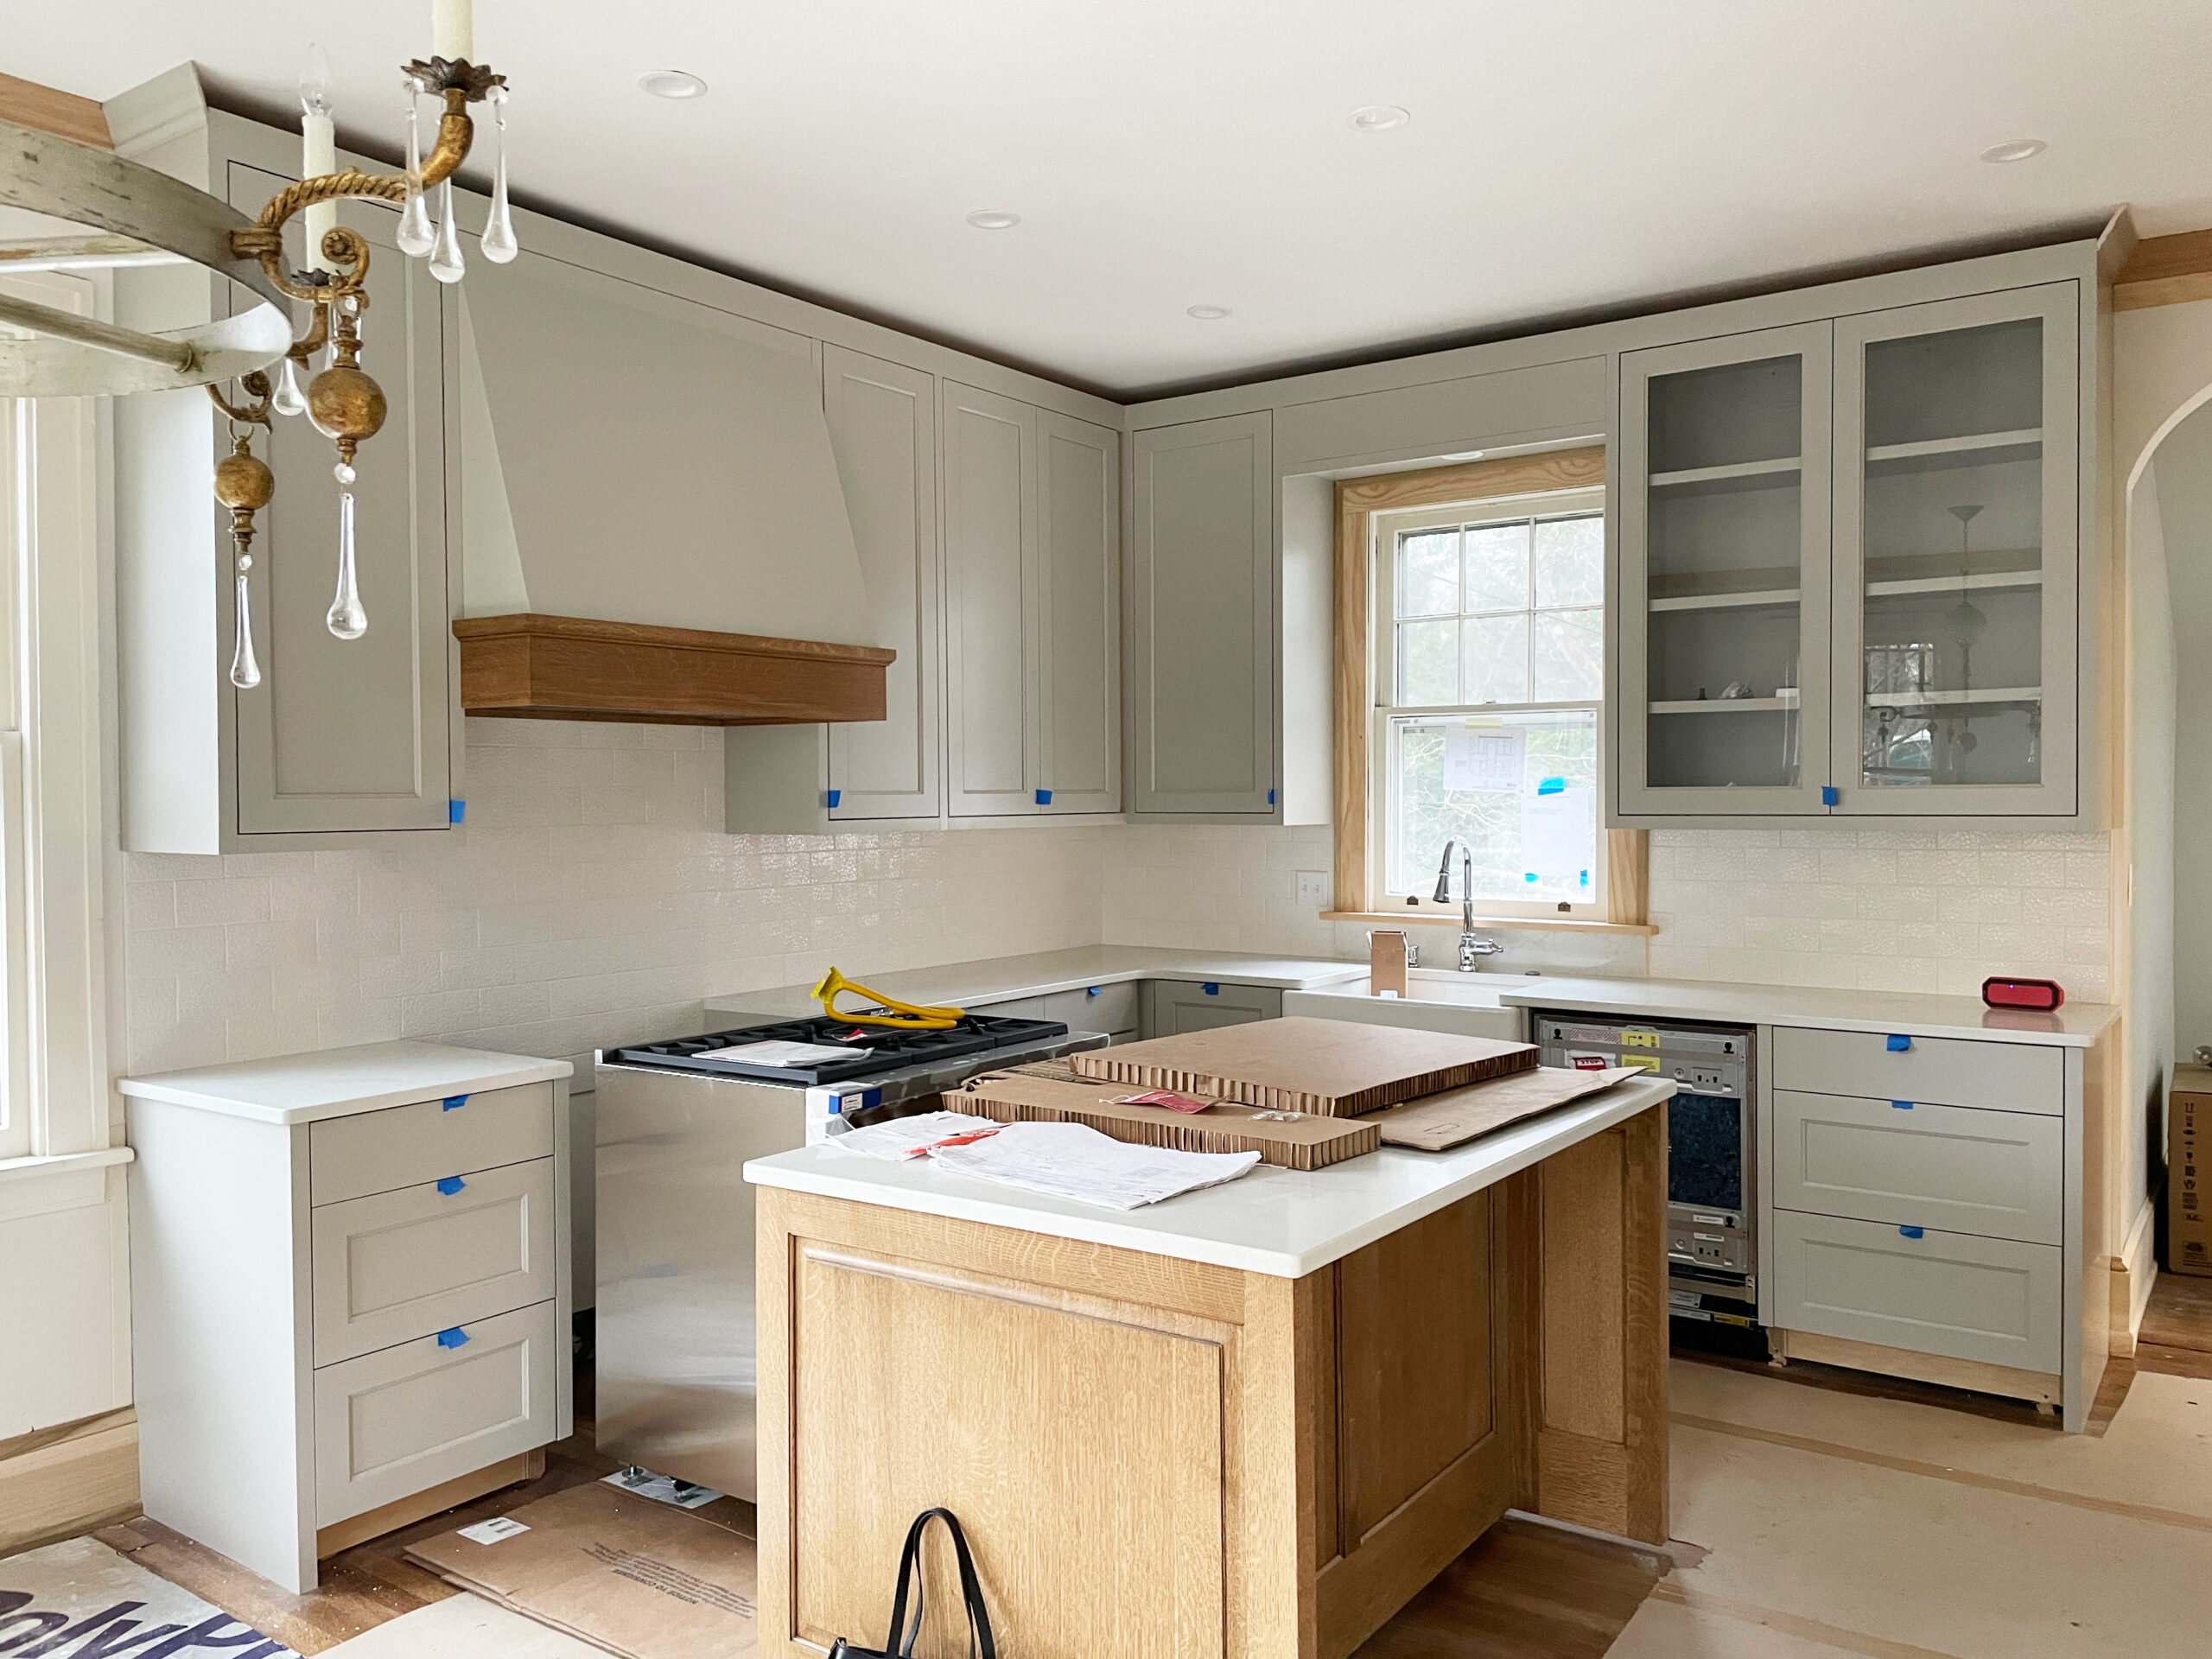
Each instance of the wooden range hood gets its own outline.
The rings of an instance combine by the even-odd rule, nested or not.
[[[463,708],[469,715],[727,726],[880,721],[886,717],[886,670],[896,653],[882,648],[530,613],[458,619],[451,626],[460,645]]]

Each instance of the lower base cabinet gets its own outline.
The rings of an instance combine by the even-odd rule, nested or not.
[[[323,1554],[527,1477],[540,1448],[572,1433],[567,1063],[401,1041],[126,1081],[130,1145],[133,1357],[144,1512],[296,1593],[314,1588]]]
[[[1280,1018],[1282,1011],[1281,991],[1274,988],[1197,981],[1155,980],[1144,982],[1141,1030],[1147,1039]]]
[[[1123,1659],[1345,1659],[1510,1506],[1656,1543],[1668,1536],[1662,1122],[1652,1110],[1296,1280],[772,1188],[760,1189],[761,1659],[800,1659],[844,1637],[873,1644],[887,1627],[893,1567],[909,1520],[934,1503],[957,1513],[973,1545],[1002,1650]],[[957,1586],[933,1550],[922,1654],[953,1656],[965,1647]]]

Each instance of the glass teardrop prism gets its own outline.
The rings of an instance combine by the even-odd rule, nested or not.
[[[234,628],[235,640],[233,658],[228,673],[232,683],[240,690],[251,690],[259,685],[262,677],[253,650],[248,578],[244,569],[235,575]]]
[[[404,213],[394,238],[400,251],[410,257],[422,257],[430,254],[435,244],[435,232],[429,216],[425,195],[420,185],[419,98],[410,80],[407,107],[407,141]]]
[[[510,263],[520,251],[512,223],[509,201],[505,159],[502,137],[496,157],[494,186],[489,214],[479,246],[486,259],[496,264]]]
[[[435,279],[448,284],[460,282],[466,271],[460,240],[451,181],[448,181],[441,186],[441,223],[438,229],[435,247],[429,259],[429,270]]]
[[[334,598],[326,618],[329,632],[340,640],[352,640],[362,637],[369,623],[359,594],[355,555],[355,510],[353,492],[343,489],[340,498],[340,539],[338,578]]]
[[[306,412],[306,401],[297,377],[296,362],[288,355],[282,359],[276,386],[271,396],[270,405],[275,413],[289,417],[296,417]]]

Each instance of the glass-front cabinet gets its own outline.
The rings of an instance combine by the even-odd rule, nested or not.
[[[1830,733],[1821,702],[1830,652],[1830,323],[1821,322],[1624,354],[1621,444],[1618,727],[1624,813],[1821,813]]]
[[[1836,406],[1849,422],[1836,447],[1835,616],[1839,671],[1832,712],[1839,803],[1854,814],[2051,814],[2073,812],[2075,792],[2076,285],[2067,283],[1838,320],[1836,326]]]
[[[1631,823],[1752,816],[2068,817],[2077,811],[2078,283],[2068,281],[1624,353],[1619,449],[1616,817]]]

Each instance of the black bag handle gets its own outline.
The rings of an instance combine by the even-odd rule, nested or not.
[[[931,1519],[944,1521],[954,1547],[970,1630],[970,1655],[980,1652],[981,1659],[996,1659],[994,1635],[968,1541],[957,1519],[948,1510],[939,1507],[924,1510],[912,1522],[902,1548],[886,1652],[910,1659],[923,1624],[926,1605],[921,1557],[924,1537]],[[909,1576],[915,1587],[915,1607],[911,1626],[906,1617]]]

